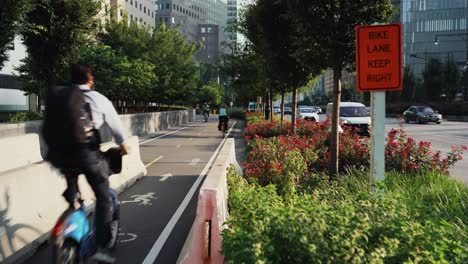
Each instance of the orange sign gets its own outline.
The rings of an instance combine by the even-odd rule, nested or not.
[[[401,24],[390,24],[386,25],[358,26],[356,28],[356,87],[358,92],[375,91],[394,91],[402,89],[402,28]]]

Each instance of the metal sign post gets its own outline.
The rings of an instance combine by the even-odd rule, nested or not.
[[[371,146],[370,161],[371,169],[372,181],[371,185],[372,191],[376,191],[375,186],[376,188],[375,180],[382,181],[384,180],[385,164],[385,157],[384,153],[385,143],[385,92],[371,92]]]
[[[371,189],[376,192],[376,181],[383,181],[385,170],[385,91],[398,91],[402,89],[402,28],[401,24],[390,24],[386,25],[365,25],[356,27],[356,88],[358,92],[371,92],[371,177]]]

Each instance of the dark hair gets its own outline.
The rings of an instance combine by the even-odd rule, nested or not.
[[[89,76],[92,75],[92,66],[88,64],[75,64],[71,65],[71,80],[73,84],[86,84],[88,81]]]

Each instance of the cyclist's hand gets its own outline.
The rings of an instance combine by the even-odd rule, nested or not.
[[[130,154],[131,150],[129,146],[128,145],[124,143],[125,144],[120,145],[121,153],[122,156]]]

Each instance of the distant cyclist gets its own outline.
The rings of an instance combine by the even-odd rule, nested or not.
[[[210,106],[209,105],[206,101],[203,106],[203,113],[204,117],[206,115],[207,117],[205,118],[205,122],[207,122],[207,120],[209,117]]]
[[[218,130],[221,131],[225,132],[227,130],[228,120],[229,119],[227,113],[227,105],[224,103],[220,105],[219,112],[219,121]]]

